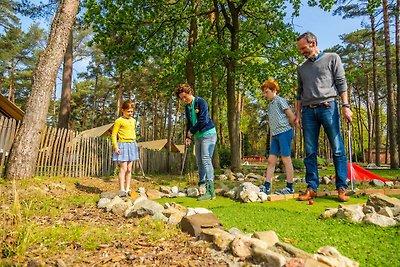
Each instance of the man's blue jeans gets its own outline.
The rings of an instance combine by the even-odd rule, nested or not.
[[[199,172],[199,179],[198,186],[206,183],[213,183],[214,179],[214,169],[212,163],[212,158],[216,143],[217,139],[217,135],[214,133],[212,134],[208,134],[202,137],[195,140],[195,151],[197,164]]]
[[[304,162],[306,169],[306,177],[307,187],[316,191],[319,186],[318,168],[317,163],[318,141],[321,125],[322,125],[330,143],[333,155],[333,160],[335,168],[336,180],[336,189],[340,188],[347,189],[347,162],[346,153],[343,140],[340,129],[340,119],[338,107],[336,100],[328,103],[330,107],[323,106],[319,106],[315,108],[305,107],[302,108],[302,124],[306,155]]]

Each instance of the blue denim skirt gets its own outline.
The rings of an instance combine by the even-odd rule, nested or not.
[[[136,142],[118,142],[118,148],[119,148],[121,152],[118,156],[114,151],[112,160],[115,161],[125,162],[136,161],[139,159],[138,147]]]

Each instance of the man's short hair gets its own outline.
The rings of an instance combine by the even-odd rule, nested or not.
[[[306,32],[300,35],[297,39],[297,41],[299,41],[304,38],[306,39],[308,43],[312,43],[310,42],[315,41],[315,42],[317,46],[317,39],[316,35],[311,32],[307,31],[309,32]]]

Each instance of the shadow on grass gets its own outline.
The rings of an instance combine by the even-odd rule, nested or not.
[[[76,182],[75,185],[76,189],[77,189],[84,192],[92,194],[100,194],[102,193],[102,189],[101,191],[100,189],[96,187],[83,185],[78,182]]]

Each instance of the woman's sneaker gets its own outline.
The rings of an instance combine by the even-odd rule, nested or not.
[[[268,195],[271,194],[270,189],[267,190],[265,186],[264,185],[260,185],[262,186],[259,186],[259,191],[264,193]]]
[[[199,192],[200,196],[203,196],[206,192],[206,184],[201,184],[199,187]]]
[[[294,194],[294,190],[287,187],[284,188],[284,189],[276,191],[275,194],[281,195],[290,194]]]

